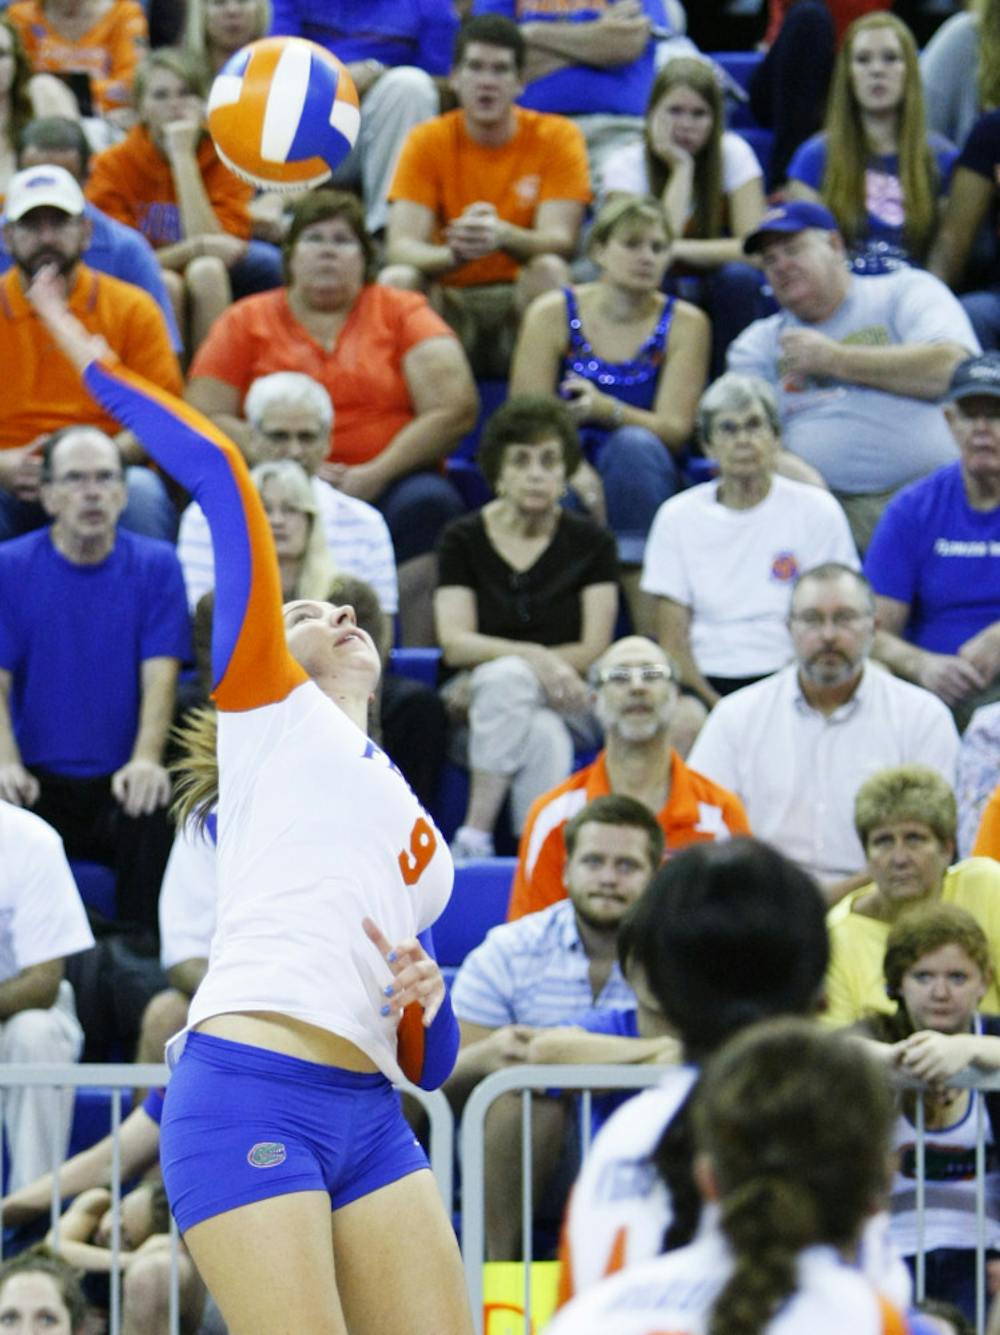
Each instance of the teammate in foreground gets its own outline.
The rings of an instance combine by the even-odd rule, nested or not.
[[[217,574],[213,649],[214,697],[219,713],[219,912],[209,971],[192,1003],[188,1029],[171,1041],[167,1057],[175,1067],[162,1120],[161,1157],[171,1206],[192,1256],[234,1335],[465,1335],[472,1329],[456,1243],[422,1152],[405,1123],[390,1081],[404,1075],[430,1088],[442,1082],[453,1063],[459,1037],[438,967],[418,938],[441,912],[451,890],[452,865],[445,843],[392,763],[365,735],[367,705],[380,673],[376,649],[348,606],[298,600],[281,609],[279,574],[266,519],[236,446],[188,406],[108,362],[106,346],[85,331],[67,309],[61,279],[48,266],[35,278],[29,298],[63,353],[78,367],[89,390],[199,502],[212,528]]]
[[[549,1335],[655,1335],[832,1335],[900,1335],[917,1329],[883,1298],[854,1264],[864,1224],[880,1204],[890,1172],[890,1136],[894,1118],[893,1095],[876,1060],[847,1038],[824,1033],[808,1021],[785,1019],[755,1026],[731,1040],[709,1064],[694,1101],[697,1182],[705,1201],[714,1203],[719,1223],[690,1245],[614,1277],[580,1296],[557,1316]]]

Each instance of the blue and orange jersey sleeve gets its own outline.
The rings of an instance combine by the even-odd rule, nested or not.
[[[172,395],[122,367],[93,362],[83,375],[89,391],[116,419],[128,425],[157,463],[195,497],[205,514],[211,530],[215,560],[216,588],[212,644],[213,698],[221,711],[244,711],[280,701],[308,677],[287,650],[284,631],[280,578],[269,526],[247,467],[237,447],[204,416]]]
[[[438,1089],[452,1073],[459,1049],[460,1031],[447,991],[438,1012],[430,1026],[423,1026],[423,1008],[415,1002],[404,1009],[397,1031],[397,1059],[404,1074],[411,1083],[425,1089]],[[419,934],[418,939],[429,956],[435,957],[430,929]]]

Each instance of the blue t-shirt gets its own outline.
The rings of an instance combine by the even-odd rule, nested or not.
[[[995,234],[1000,223],[1000,197],[998,191],[1000,160],[1000,110],[985,113],[974,125],[957,161],[957,166],[965,168],[986,179],[994,189],[990,212],[994,235],[991,247],[983,246],[984,253],[980,260],[985,264],[988,258],[992,269],[993,281],[1000,277],[1000,247]]]
[[[959,463],[944,467],[898,493],[888,504],[876,528],[864,562],[864,572],[878,594],[910,604],[911,612],[904,634],[908,640],[929,651],[953,655],[966,640],[1000,618],[1000,510],[977,512],[968,504]]]
[[[75,565],[57,551],[46,528],[0,544],[0,666],[12,674],[11,707],[15,736],[24,763],[74,778],[110,775],[128,761],[136,736],[141,698],[140,676],[142,661],[155,657],[190,658],[190,626],[181,567],[171,544],[119,529],[111,555],[97,565]]]
[[[374,59],[388,66],[416,66],[433,75],[444,75],[450,71],[458,19],[452,5],[439,0],[272,0],[271,34],[296,35],[311,39],[331,51],[344,63]]]
[[[851,247],[853,253],[876,253],[876,243],[882,243],[881,253],[891,258],[906,259],[908,255],[904,233],[905,216],[898,153],[871,157],[866,172],[867,227],[864,233],[853,240]],[[788,170],[789,179],[801,181],[817,192],[821,190],[827,155],[826,133],[817,133],[807,140],[796,150]],[[945,194],[958,151],[954,145],[939,134],[929,132],[928,142],[937,162],[938,172],[937,195]]]
[[[150,244],[137,230],[114,219],[87,202],[85,213],[92,226],[91,242],[81,256],[84,265],[144,289],[158,304],[163,314],[174,350],[180,352],[182,345],[171,302],[168,296],[161,269]],[[6,273],[14,262],[0,235],[0,274]]]
[[[641,56],[629,64],[600,68],[579,64],[555,71],[531,82],[517,101],[530,109],[567,115],[598,113],[643,117],[655,73],[655,40],[651,38]],[[567,5],[565,0],[475,0],[472,13],[477,14],[496,13],[510,18],[519,24],[552,21],[583,22],[595,21],[610,6],[611,0],[585,0],[575,5]],[[661,0],[642,0],[642,9],[653,25],[665,30],[670,25]]]

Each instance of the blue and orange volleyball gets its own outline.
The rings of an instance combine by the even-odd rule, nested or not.
[[[347,69],[334,55],[310,40],[296,37],[268,37],[242,47],[223,66],[211,87],[207,115],[208,126],[220,158],[235,174],[261,188],[271,190],[302,190],[324,182],[354,146],[360,122],[358,93]]]

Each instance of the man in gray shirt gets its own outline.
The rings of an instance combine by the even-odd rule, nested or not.
[[[876,276],[856,276],[847,268],[844,244],[832,214],[819,204],[796,201],[770,209],[744,244],[745,252],[758,255],[781,311],[751,325],[730,345],[728,369],[761,377],[776,387],[785,447],[817,468],[843,505],[862,552],[883,507],[896,489],[956,459],[956,447],[937,400],[945,393],[955,366],[979,346],[958,299],[939,281],[923,271],[907,268]]]

